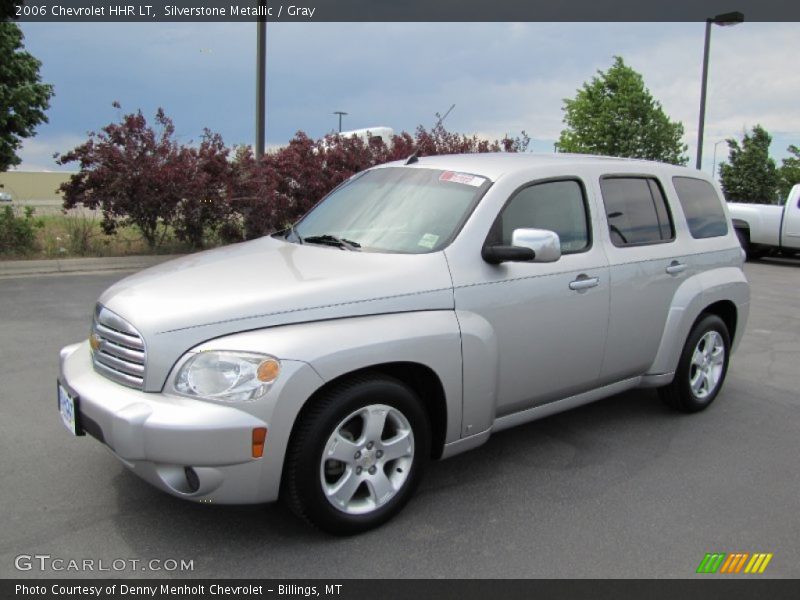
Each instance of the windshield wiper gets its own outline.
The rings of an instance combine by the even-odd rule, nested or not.
[[[329,245],[344,248],[353,251],[358,251],[361,246],[358,242],[352,241],[345,238],[340,238],[334,235],[328,234],[309,236],[302,238],[303,242],[307,243]]]

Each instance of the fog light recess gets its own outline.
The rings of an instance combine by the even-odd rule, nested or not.
[[[189,493],[194,493],[198,491],[200,487],[200,482],[199,477],[195,469],[189,466],[184,467],[184,472]]]

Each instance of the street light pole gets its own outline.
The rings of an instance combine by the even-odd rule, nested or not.
[[[348,115],[349,113],[342,111],[334,111],[333,113],[334,115],[338,115],[339,120],[338,123],[338,132],[341,133],[342,129],[342,117]]]
[[[712,19],[706,19],[702,79],[701,90],[700,109],[698,129],[697,154],[696,159],[696,169],[701,170],[703,142],[706,100],[708,67],[710,42],[710,38]]]
[[[732,26],[744,21],[744,15],[740,12],[732,12],[720,14],[714,17],[706,19],[703,64],[699,120],[696,165],[697,170],[701,170],[704,130],[708,71],[711,28],[712,24],[723,26]]]
[[[256,82],[256,131],[255,154],[256,158],[261,158],[265,150],[266,90],[266,85],[265,81],[266,73],[266,10],[262,10],[264,14],[258,17],[257,28],[257,49]],[[265,8],[267,4],[266,0],[260,0],[259,5]]]
[[[338,132],[341,133],[342,129],[342,120],[343,116],[347,115],[349,113],[342,111],[335,111],[334,114],[339,116],[338,117]]]

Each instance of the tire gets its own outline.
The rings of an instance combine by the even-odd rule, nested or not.
[[[672,383],[659,389],[659,393],[663,401],[674,409],[688,413],[698,412],[707,408],[714,400],[722,387],[727,371],[730,352],[730,336],[726,325],[717,315],[705,314],[700,317],[688,336],[680,358],[677,370]]]
[[[750,233],[748,229],[735,228],[735,232],[742,248],[744,250],[747,261],[754,261],[764,257],[768,251],[762,246],[752,244],[750,240]]]
[[[739,229],[741,228],[735,228],[735,232],[741,246],[745,253],[746,260],[752,260],[755,258],[753,254],[753,250],[750,243],[749,234],[749,230]]]
[[[399,380],[378,374],[371,374],[352,378],[326,391],[303,410],[290,440],[284,470],[282,498],[294,513],[324,531],[338,535],[353,535],[381,525],[397,514],[410,499],[422,476],[430,455],[431,433],[427,415],[414,391]]]

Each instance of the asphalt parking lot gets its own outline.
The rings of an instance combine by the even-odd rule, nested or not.
[[[745,265],[753,289],[750,320],[738,353],[733,358],[725,388],[710,410],[691,416],[674,413],[662,406],[653,390],[637,390],[495,435],[486,446],[432,466],[417,495],[397,519],[377,531],[347,539],[330,538],[298,521],[281,505],[238,507],[196,505],[164,495],[125,470],[109,452],[92,438],[71,438],[56,411],[55,382],[59,347],[86,337],[96,296],[123,274],[65,275],[0,279],[0,577],[92,576],[92,572],[17,571],[14,558],[20,555],[46,555],[68,559],[193,560],[193,572],[142,572],[94,573],[102,576],[326,578],[451,577],[521,578],[530,577],[692,577],[706,552],[769,552],[775,554],[763,577],[800,577],[800,397],[800,261],[766,261]]]

